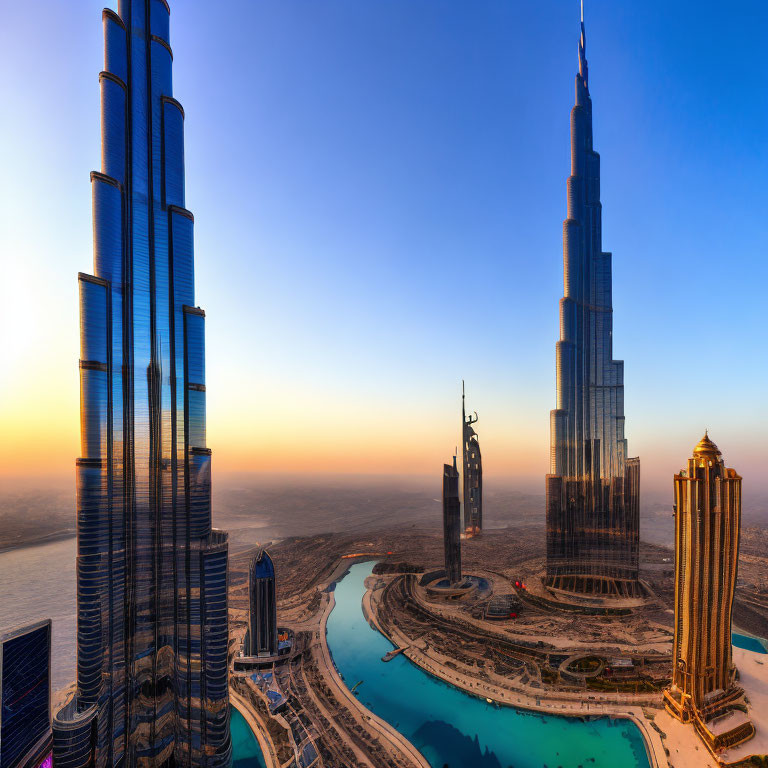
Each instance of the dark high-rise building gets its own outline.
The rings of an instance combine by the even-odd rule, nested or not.
[[[211,527],[211,451],[206,446],[205,313],[195,305],[192,214],[184,207],[184,109],[173,96],[168,3],[164,0],[119,0],[117,12],[104,10],[105,66],[101,74],[102,168],[91,175],[94,225],[94,274],[79,276],[81,325],[81,458],[77,460],[77,692],[54,720],[54,763],[61,768],[120,766],[225,766],[231,760],[228,696],[227,536]]]
[[[453,465],[444,464],[443,487],[443,516],[445,567],[447,578],[450,584],[455,584],[461,581],[461,505],[459,493],[459,475],[456,463],[456,457],[453,458]]]
[[[639,592],[639,458],[628,458],[624,427],[624,362],[613,360],[612,339],[612,255],[602,251],[600,187],[600,156],[593,150],[592,103],[589,95],[584,23],[582,14],[578,72],[575,84],[575,104],[571,113],[571,173],[567,185],[567,216],[563,228],[564,296],[560,302],[560,339],[556,346],[557,408],[551,412],[551,471],[546,480],[547,546],[547,584],[566,591],[635,597]]]
[[[245,651],[247,656],[273,656],[278,654],[278,635],[276,605],[276,585],[274,565],[268,553],[264,549],[251,561],[249,575],[249,621]]]
[[[720,451],[706,434],[695,447],[686,469],[675,476],[675,537],[676,545],[675,624],[672,683],[663,695],[667,711],[682,722],[692,723],[707,747],[715,754],[751,738],[756,730],[745,712],[744,691],[737,685],[737,672],[732,660],[732,613],[737,577],[740,537],[742,479],[735,470],[725,466]]]
[[[472,536],[481,532],[483,520],[482,515],[482,460],[478,437],[472,426],[478,421],[477,413],[467,416],[465,408],[465,401],[464,386],[462,383],[462,428],[463,450],[463,485],[464,527],[466,534]]]
[[[50,768],[52,743],[51,724],[51,620],[47,619],[28,626],[16,628],[0,634],[0,768]]]

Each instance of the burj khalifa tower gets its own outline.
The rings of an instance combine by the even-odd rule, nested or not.
[[[600,186],[600,156],[593,150],[592,105],[589,91],[585,28],[582,4],[579,68],[575,81],[575,105],[571,112],[571,173],[567,183],[567,215],[563,227],[564,295],[560,302],[560,338],[556,347],[557,387],[557,408],[551,412],[551,467],[546,479],[547,551],[547,586],[571,592],[630,598],[639,594],[638,570],[639,534],[639,459],[628,457],[624,412],[624,363],[613,359],[612,256],[602,249]]]
[[[205,312],[197,306],[194,285],[194,217],[185,204],[184,107],[173,97],[170,10],[167,0],[119,0],[118,11],[103,11],[105,66],[101,74],[102,170],[92,173],[94,252],[93,273],[79,275],[81,326],[81,456],[77,461],[77,681],[75,695],[54,715],[53,755],[55,768],[227,768],[231,761],[228,661],[227,534],[211,527],[211,451],[206,442]]]

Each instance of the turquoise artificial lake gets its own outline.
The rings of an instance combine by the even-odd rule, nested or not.
[[[233,754],[232,768],[265,768],[265,764],[259,744],[250,727],[242,715],[236,708],[232,707],[230,711],[230,723]]]
[[[355,563],[335,587],[336,604],[327,621],[327,639],[336,667],[349,688],[362,681],[356,692],[363,704],[398,730],[422,752],[433,768],[600,768],[650,768],[641,732],[629,721],[604,718],[586,722],[577,719],[531,713],[509,707],[496,707],[435,679],[400,655],[386,664],[380,658],[393,647],[387,639],[368,625],[362,613],[361,601],[365,591],[364,581],[372,573],[373,563]]]
[[[739,648],[753,652],[764,654],[768,653],[765,643],[762,639],[752,636],[745,635],[737,633],[732,633],[732,642],[733,646]]]

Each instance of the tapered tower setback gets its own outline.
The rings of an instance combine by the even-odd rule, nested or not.
[[[714,753],[749,739],[756,730],[745,712],[744,691],[736,684],[736,670],[732,661],[732,612],[737,578],[741,515],[741,478],[734,469],[726,468],[719,450],[706,434],[696,446],[686,469],[675,476],[675,539],[676,545],[675,624],[672,685],[664,693],[665,708],[680,721],[692,723],[708,748]]]
[[[463,449],[463,487],[464,527],[466,535],[471,536],[479,534],[482,530],[483,519],[482,496],[482,460],[478,437],[473,427],[478,420],[477,413],[467,416],[465,406],[465,394],[462,390],[462,427]]]
[[[567,216],[563,228],[564,296],[560,302],[560,340],[556,346],[557,408],[551,412],[551,468],[546,480],[547,538],[547,585],[570,591],[611,595],[632,596],[638,594],[639,512],[639,459],[627,457],[627,441],[624,435],[623,363],[612,358],[612,291],[611,254],[602,251],[600,187],[600,158],[592,146],[592,105],[588,86],[585,29],[582,15],[578,73],[575,84],[576,103],[571,112],[571,172],[567,186]]]
[[[462,579],[461,566],[461,504],[459,494],[459,475],[456,463],[456,457],[453,458],[453,465],[444,464],[443,487],[443,518],[445,567],[447,579],[450,584],[458,584]]]
[[[54,718],[54,755],[56,766],[225,766],[230,760],[228,697],[227,536],[211,528],[211,451],[206,446],[204,312],[194,305],[193,216],[184,206],[184,110],[172,93],[169,6],[165,0],[120,0],[118,13],[104,10],[105,67],[100,76],[102,124],[102,169],[93,173],[94,275],[80,274],[81,346],[81,457],[77,462],[77,516],[78,651],[76,696]]]

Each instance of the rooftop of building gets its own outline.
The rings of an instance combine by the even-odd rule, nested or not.
[[[721,456],[721,452],[713,441],[709,438],[707,430],[705,434],[697,444],[694,449],[693,456],[700,457],[717,457]]]
[[[253,559],[250,567],[253,576],[258,579],[269,578],[275,578],[275,570],[273,562],[270,556],[266,550],[262,549]]]

